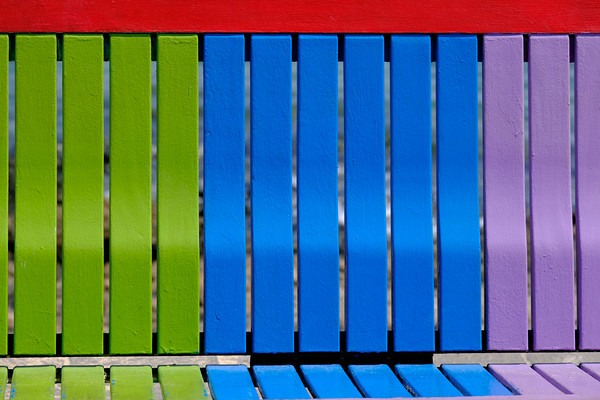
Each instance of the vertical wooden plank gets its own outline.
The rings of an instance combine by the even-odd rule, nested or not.
[[[393,293],[392,301],[394,344],[394,351],[433,351],[435,347],[434,302],[434,265],[432,199],[431,67],[431,44],[429,35],[393,35],[391,39],[390,87],[391,91],[391,206]]]
[[[287,35],[253,35],[251,39],[251,172],[252,256],[252,308],[253,352],[294,352],[294,311],[292,201],[291,84],[291,37]]]
[[[190,400],[207,400],[209,399],[200,369],[197,365],[191,365],[187,366],[158,366],[158,375],[163,399]]]
[[[575,346],[574,295],[574,259],[571,190],[569,82],[569,40],[567,35],[531,35],[529,45],[529,93],[531,232],[532,246],[532,321],[534,337],[534,350],[573,350]]]
[[[14,297],[15,323],[14,354],[54,354],[56,350],[56,208],[57,204],[56,79],[56,39],[54,35],[16,35],[15,128],[16,132],[15,152],[16,166],[15,189],[15,289]]]
[[[439,281],[439,315],[440,349],[444,351],[469,350],[481,350],[481,258],[479,220],[478,171],[477,51],[477,38],[473,35],[439,35],[437,45],[437,108],[436,112],[437,120],[437,190]]]
[[[244,35],[204,35],[204,232],[205,266],[204,300],[205,308],[205,353],[244,353],[246,349],[246,252],[245,189],[245,90]]]
[[[101,366],[92,366],[84,367],[80,366],[74,367],[66,366],[61,369],[61,398],[64,400],[76,400],[80,399],[93,400],[103,400],[106,398],[105,379],[104,368]]]
[[[484,184],[484,198],[486,266],[486,308],[487,348],[491,350],[527,350],[528,344],[527,246],[525,199],[524,136],[524,91],[523,40],[522,35],[484,35],[483,91]]]
[[[385,180],[385,135],[384,116],[385,110],[384,87],[384,42],[382,36],[364,36],[346,35],[344,49],[344,149],[346,250],[346,315],[347,351],[387,351],[387,250]]]
[[[63,41],[63,204],[63,253],[62,354],[101,354],[103,350],[104,245],[104,229],[103,225],[104,211],[104,139],[103,56],[104,48],[102,35],[65,35]]]
[[[144,400],[148,399],[155,400],[152,371],[151,367],[147,366],[114,366],[110,368],[110,398],[114,400],[128,400],[137,399]]]
[[[151,44],[149,35],[119,35],[111,35],[110,88],[110,352],[123,354],[148,353],[152,351],[152,315],[151,296],[152,268],[151,147],[152,120],[151,111]]]
[[[338,49],[337,36],[327,35],[300,35],[298,41],[298,143],[297,147],[298,189],[298,272],[299,286],[298,291],[299,345],[300,351],[339,351],[339,248],[338,205],[338,100]]]
[[[54,399],[54,388],[56,377],[56,368],[53,366],[39,366],[35,367],[18,367],[14,369],[11,384],[10,398],[18,400],[50,400]]]
[[[600,100],[597,95],[600,91],[600,35],[577,35],[575,45],[575,163],[577,226],[578,290],[578,305],[579,349],[600,350],[600,297],[597,292],[600,285],[600,211],[598,205],[600,198],[600,137],[597,133],[597,128],[600,124],[600,115],[597,111],[600,107]]]
[[[7,337],[8,297],[8,204],[9,182],[9,155],[8,108],[9,100],[8,89],[9,85],[8,78],[8,66],[9,42],[8,35],[0,35],[0,211],[0,319],[0,355],[6,355],[8,351]]]
[[[197,353],[199,349],[199,202],[198,198],[199,176],[198,147],[198,35],[159,35],[157,53],[157,189],[158,293],[157,337],[159,353]]]

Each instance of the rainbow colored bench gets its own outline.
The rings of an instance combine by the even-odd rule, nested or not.
[[[600,134],[600,34],[600,6],[594,2],[504,0],[495,4],[471,0],[413,2],[408,0],[367,3],[353,0],[275,2],[236,0],[106,2],[98,0],[3,1],[0,10],[0,66],[0,355],[0,391],[9,390],[14,399],[105,399],[109,391],[111,399],[256,399],[445,397],[486,396],[490,399],[600,399]],[[15,180],[14,243],[9,246],[9,109],[15,109]],[[104,332],[105,251],[110,255],[109,330]],[[157,274],[153,277],[153,202],[156,202]],[[478,87],[482,86],[483,154],[480,158]],[[109,94],[109,142],[104,143],[105,86]],[[571,65],[574,72],[574,139],[571,143]],[[9,66],[14,59],[14,104],[10,103]],[[14,301],[14,333],[8,331],[9,299]],[[153,188],[153,131],[156,135],[156,192]],[[338,140],[338,108],[343,107],[343,143]],[[9,248],[14,251],[14,280],[8,276]],[[109,184],[105,185],[105,145],[109,145]],[[482,289],[482,226],[485,234],[484,293]],[[246,92],[250,98],[249,142],[246,133]],[[110,195],[109,224],[104,221],[105,191]],[[572,146],[574,150],[575,209],[572,200]],[[62,132],[57,128],[57,98],[61,102]],[[343,246],[339,234],[339,209],[344,214]],[[57,138],[62,133],[62,162],[58,163]],[[435,115],[435,147],[432,152],[432,111]],[[62,228],[61,251],[57,251],[57,228]],[[247,333],[247,308],[251,305],[251,331]],[[110,67],[110,81],[104,81],[105,63]],[[343,189],[338,189],[339,168],[343,171]],[[57,210],[62,210],[62,227],[57,226]],[[63,74],[57,90],[57,65]],[[158,302],[153,312],[153,282]],[[153,88],[153,60],[156,64],[156,84]],[[485,202],[480,216],[480,190]],[[344,82],[337,82],[341,64]],[[106,248],[104,231],[111,230]]]

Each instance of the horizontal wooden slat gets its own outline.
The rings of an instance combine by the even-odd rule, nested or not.
[[[114,2],[102,0],[4,0],[0,5],[0,31],[11,32],[230,32],[374,32],[382,33],[421,32],[456,32],[475,33],[492,32],[555,33],[578,32],[600,32],[600,3],[594,0],[533,0],[526,2],[518,0],[502,0],[491,2],[476,0],[431,0],[424,2],[409,0],[375,0],[367,2],[363,0],[307,0],[285,1],[247,0],[208,0],[193,2],[186,0],[170,0],[167,7],[162,0],[137,0]]]

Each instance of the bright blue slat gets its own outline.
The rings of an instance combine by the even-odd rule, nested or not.
[[[375,398],[406,397],[412,397],[410,393],[405,388],[387,365],[350,365],[348,369],[358,387],[366,397]]]
[[[428,364],[423,365],[396,365],[395,369],[399,377],[413,395],[420,397],[431,397],[462,396],[461,392],[455,387],[450,382],[434,365]]]
[[[309,399],[311,398],[294,367],[290,365],[271,365],[267,366],[255,366],[252,368],[259,388],[262,394],[264,399]]]
[[[442,365],[441,368],[443,372],[454,385],[466,395],[471,396],[489,396],[498,395],[509,396],[513,393],[505,387],[497,380],[482,366],[478,364],[469,364],[467,365]]]
[[[206,369],[211,392],[213,400],[258,400],[259,396],[254,386],[247,367],[242,365],[235,366],[207,366]]]
[[[387,253],[385,171],[385,126],[384,71],[384,41],[382,36],[364,36],[346,35],[344,49],[344,147],[346,250],[346,317],[347,351],[387,351]]]
[[[311,392],[315,398],[362,398],[361,394],[354,385],[341,366],[337,365],[303,365],[299,367]]]
[[[478,139],[477,38],[473,35],[439,35],[437,47],[437,141],[436,145],[437,163],[437,191],[439,275],[440,288],[439,313],[440,349],[444,351],[481,350],[481,267],[478,182]]]
[[[338,180],[338,125],[338,75],[337,35],[300,35],[298,41],[298,135],[297,158],[298,198],[298,271],[299,287],[298,291],[299,351],[339,351],[339,275]]]
[[[253,35],[251,39],[251,194],[252,234],[252,308],[253,352],[294,352],[294,310],[292,204],[291,56],[291,37],[287,35]]]
[[[391,202],[393,289],[393,326],[395,351],[435,351],[434,302],[434,265],[432,211],[431,103],[431,45],[429,35],[393,35],[391,39],[391,61],[390,65],[391,97]]]

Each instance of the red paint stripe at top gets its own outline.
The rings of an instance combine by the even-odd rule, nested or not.
[[[273,32],[402,33],[411,32],[434,33],[457,32],[471,33],[508,32],[523,33],[563,33],[600,32],[600,2],[596,0],[400,0],[128,0],[1,0],[0,5],[0,31],[5,32],[257,32]]]

